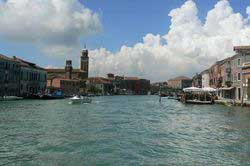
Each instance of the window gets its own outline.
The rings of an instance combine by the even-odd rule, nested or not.
[[[241,100],[241,88],[238,88],[238,100]]]
[[[23,80],[23,71],[21,71],[21,80]]]
[[[241,73],[238,73],[238,78],[237,78],[239,82],[241,79]]]
[[[240,57],[237,61],[237,65],[240,66],[241,66],[241,61]]]

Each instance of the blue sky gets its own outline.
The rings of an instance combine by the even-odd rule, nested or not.
[[[163,35],[167,33],[169,29],[171,19],[168,15],[171,10],[181,6],[185,1],[185,0],[120,0],[81,0],[85,5],[94,11],[101,13],[102,20],[103,26],[103,32],[99,34],[94,37],[92,36],[86,39],[82,40],[83,43],[85,40],[92,49],[100,47],[105,47],[112,51],[116,51],[120,49],[121,45],[125,44],[131,46],[136,43],[141,42],[142,38],[148,33],[158,34]],[[202,21],[204,21],[208,11],[211,10],[218,1],[219,0],[195,0],[196,3],[199,10],[199,16]],[[250,0],[229,0],[235,12],[240,12],[244,16],[246,16],[246,6],[250,5]]]
[[[111,0],[80,0],[80,2],[93,11],[99,13],[101,16],[101,21],[103,25],[102,32],[95,35],[82,38],[81,42],[83,46],[85,42],[89,48],[92,49],[104,47],[111,51],[118,51],[121,46],[125,44],[129,46],[142,41],[142,37],[148,33],[158,34],[162,35],[168,33],[170,22],[170,18],[167,14],[173,9],[179,7],[186,1],[184,0]],[[0,52],[7,55],[17,55],[23,58],[34,61],[41,64],[42,66],[46,66],[47,60],[36,59],[43,54],[43,53],[29,43],[11,42],[0,39],[1,48]],[[216,4],[217,0],[195,0],[199,10],[199,18],[204,21],[208,11]],[[250,4],[250,0],[230,0],[230,2],[233,7],[235,12],[239,12],[245,16],[246,6]]]
[[[148,34],[151,33],[155,35],[159,34],[161,37],[167,34],[170,29],[171,21],[171,17],[167,16],[172,9],[180,8],[187,0],[111,0],[79,0],[84,6],[100,16],[100,23],[102,26],[102,30],[95,34],[85,36],[80,38],[80,43],[83,48],[84,43],[86,43],[88,48],[94,50],[94,49],[105,48],[110,51],[116,56],[116,54],[121,48],[121,46],[126,45],[132,47],[137,43],[143,42],[143,37]],[[59,67],[64,65],[65,60],[72,56],[67,54],[80,54],[80,50],[69,51],[65,51],[65,55],[52,57],[48,55],[51,48],[52,53],[52,47],[47,49],[45,53],[41,46],[37,46],[35,42],[33,42],[33,38],[26,39],[25,35],[30,36],[36,35],[32,33],[33,24],[30,28],[30,32],[24,28],[24,35],[15,40],[0,36],[0,53],[10,56],[16,55],[27,60],[32,61],[44,67],[51,65]],[[207,12],[213,9],[218,0],[193,0],[196,4],[199,12],[198,13],[199,18],[203,24],[207,16]],[[230,0],[230,4],[235,13],[240,13],[245,19],[247,16],[246,11],[246,7],[250,5],[250,0]],[[36,19],[32,14],[30,15],[34,17],[22,18],[25,20],[17,20],[17,29],[13,29],[11,33],[18,34],[18,27],[22,28],[22,22],[32,22],[28,19]],[[52,44],[56,45],[56,41],[64,44],[68,41],[59,41],[58,39],[62,40],[68,40],[63,37],[59,37],[56,33],[58,40],[55,39]],[[42,40],[54,39],[53,33],[50,32],[50,34]],[[43,32],[34,24],[35,32],[41,32],[41,36]],[[98,25],[89,24],[98,30]],[[68,33],[66,32],[70,39],[73,32]],[[12,0],[19,3],[23,0]],[[4,2],[3,0],[0,0],[0,5]],[[92,16],[91,20],[95,20],[94,16]],[[41,22],[46,22],[46,18],[45,20],[41,20]],[[13,37],[9,33],[7,36]],[[23,6],[19,4],[18,8]],[[76,36],[74,41],[78,40]],[[143,72],[135,72],[135,74]],[[33,0],[29,0],[31,3]],[[1,25],[1,19],[0,21],[0,27]],[[6,32],[2,32],[3,35]],[[50,38],[49,35],[53,35]],[[37,22],[33,20],[36,24]]]

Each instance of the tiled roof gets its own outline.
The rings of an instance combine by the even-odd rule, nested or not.
[[[52,80],[56,79],[68,81],[81,81],[78,79],[74,78],[70,79],[60,76],[52,76],[47,78],[49,79],[47,80]]]
[[[124,77],[124,80],[139,80],[139,78],[137,77]]]
[[[107,84],[111,83],[108,79],[101,77],[91,77],[87,79],[89,83],[94,84]]]
[[[65,69],[63,68],[46,68],[45,70],[49,73],[65,73]],[[77,73],[84,72],[82,73],[86,72],[79,69],[74,69],[73,68],[72,73]]]
[[[13,57],[13,60],[19,62],[20,62],[21,66],[24,66],[33,68],[41,70],[45,70],[45,69],[39,66],[34,63],[21,59],[22,58]]]
[[[9,60],[9,61],[13,61],[14,60],[4,55],[0,54],[0,59]]]
[[[234,46],[234,51],[241,50],[250,50],[250,46]]]
[[[48,68],[44,69],[49,73],[49,72],[58,73],[64,73],[65,71],[65,69],[55,69]]]

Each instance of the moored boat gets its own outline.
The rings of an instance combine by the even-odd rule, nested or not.
[[[4,96],[0,98],[0,101],[8,101],[21,100],[23,99],[23,97],[13,96]]]
[[[193,100],[186,100],[186,102],[184,103],[191,104],[202,104],[200,105],[205,104],[213,104],[213,101],[203,101],[195,99]]]
[[[181,100],[183,103],[192,104],[214,104],[214,98],[216,90],[217,89],[209,88],[211,87],[201,88],[194,87],[190,87],[188,88],[184,88],[183,90],[183,94],[181,98]]]

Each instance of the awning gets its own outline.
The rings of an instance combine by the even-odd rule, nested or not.
[[[184,88],[183,91],[186,92],[215,92],[218,90],[210,87],[205,87],[201,89],[201,88],[194,87],[190,87],[188,88]]]
[[[184,88],[183,91],[186,92],[196,92],[201,91],[201,89],[196,87],[191,87],[187,88]]]
[[[201,91],[208,92],[216,92],[218,90],[210,87],[205,87],[201,89],[203,90]]]
[[[219,90],[231,90],[235,88],[236,87],[226,87],[222,88],[219,88]]]

